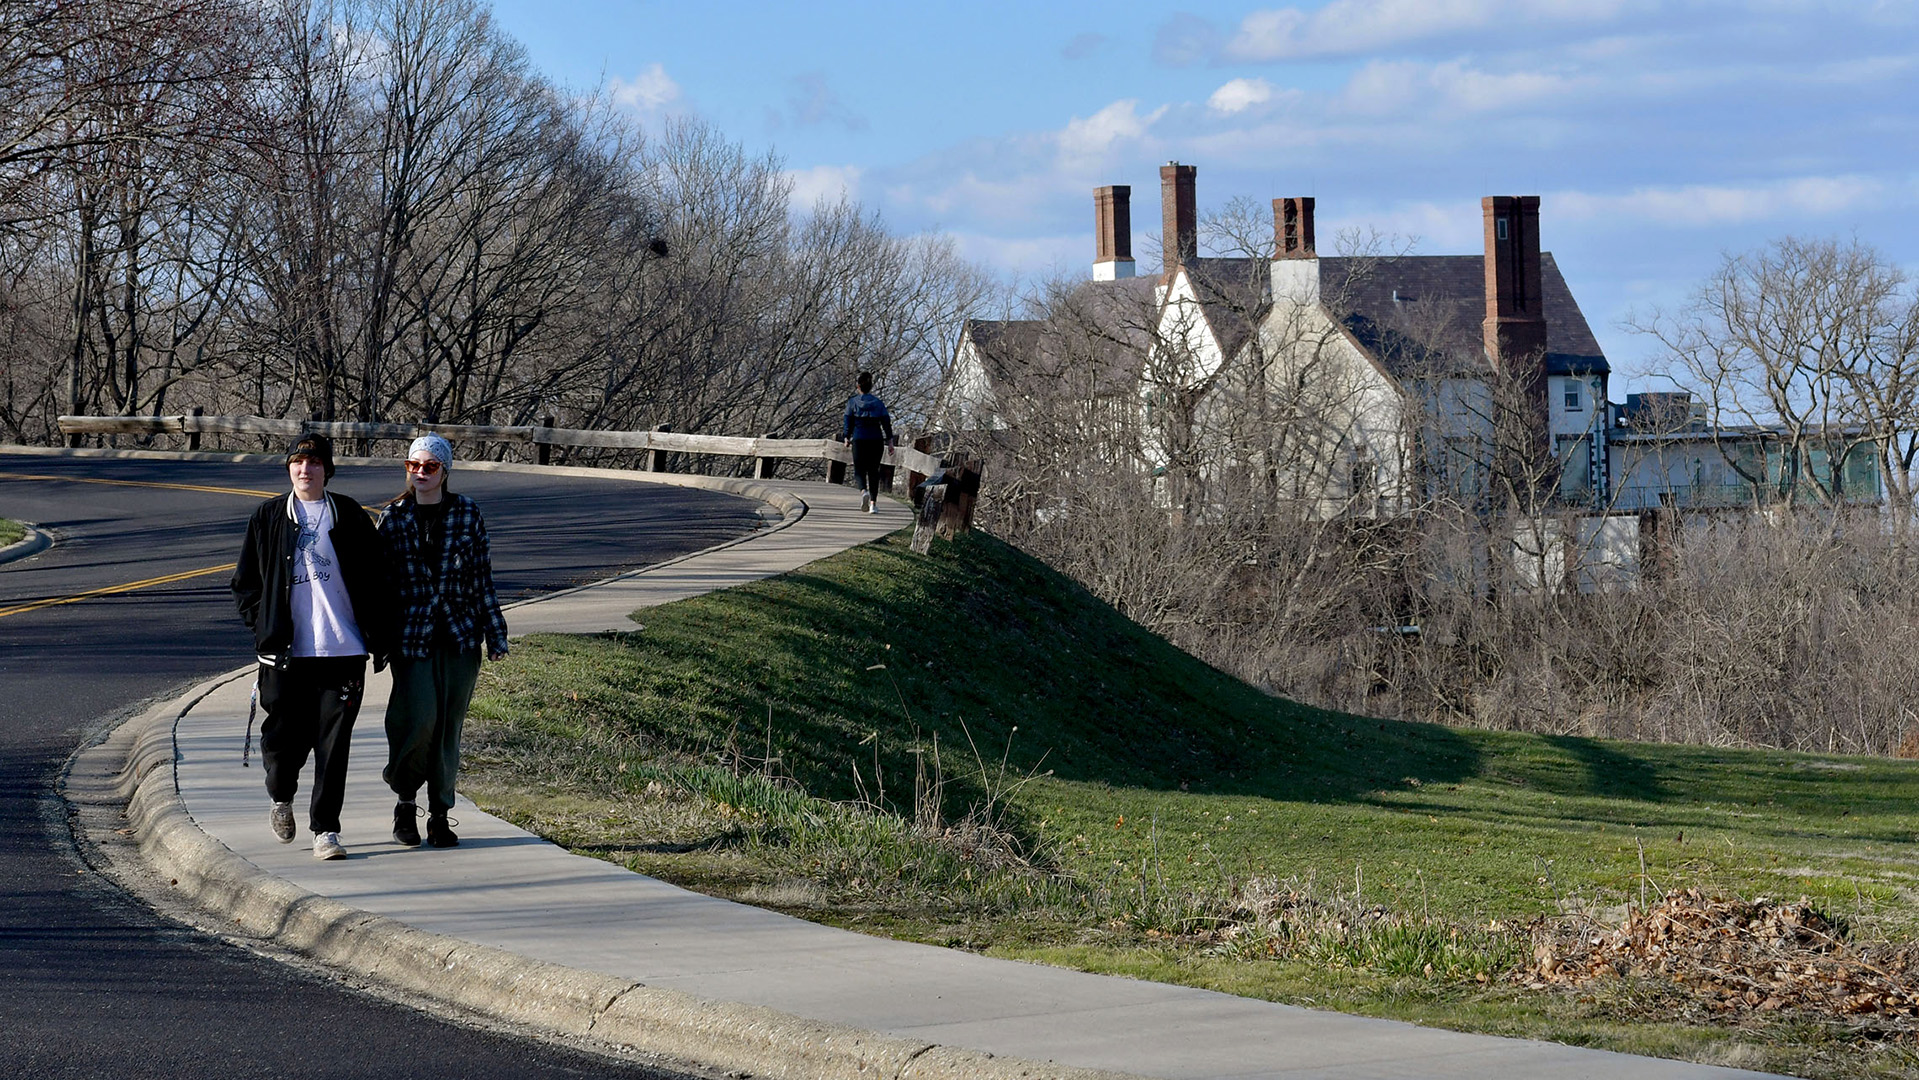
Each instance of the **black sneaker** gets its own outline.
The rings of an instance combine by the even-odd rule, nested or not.
[[[429,814],[425,839],[428,846],[439,848],[444,848],[458,846],[460,840],[450,827],[448,818],[442,813]]]
[[[416,823],[417,807],[414,802],[405,801],[395,804],[392,835],[394,842],[407,847],[418,847],[421,842],[421,836]]]

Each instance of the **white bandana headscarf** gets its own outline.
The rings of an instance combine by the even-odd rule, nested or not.
[[[416,439],[410,444],[407,455],[409,459],[421,451],[425,451],[438,461],[442,467],[450,470],[453,460],[453,452],[449,442],[444,438],[436,434],[427,434]]]

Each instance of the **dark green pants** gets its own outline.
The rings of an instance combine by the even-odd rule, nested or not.
[[[396,658],[391,664],[393,683],[385,718],[390,753],[382,778],[400,800],[414,800],[423,783],[427,788],[429,812],[441,815],[453,807],[463,725],[481,662],[479,651],[463,653],[436,652],[424,660]]]

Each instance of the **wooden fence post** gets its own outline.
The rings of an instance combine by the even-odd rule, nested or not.
[[[201,434],[197,429],[188,433],[188,451],[197,451],[201,450]],[[191,411],[191,416],[196,420],[204,416],[204,406],[194,405]]]
[[[974,459],[960,459],[946,469],[946,493],[941,507],[937,528],[940,535],[949,539],[959,532],[970,530],[975,506],[980,487],[983,463]]]
[[[551,443],[545,439],[536,437],[536,460],[539,465],[545,466],[550,464]],[[554,424],[555,418],[550,414],[544,414],[539,417],[539,427],[545,430],[539,434],[549,437]]]
[[[924,498],[924,493],[920,486],[928,476],[915,470],[908,469],[908,490],[913,506],[920,506]],[[933,439],[932,435],[920,435],[913,440],[913,449],[930,455],[932,451]]]
[[[769,480],[774,478],[779,464],[779,459],[763,456],[755,458],[754,479]],[[771,433],[763,433],[761,438],[770,439],[774,437]]]
[[[656,447],[648,450],[646,460],[645,471],[656,472],[668,472],[670,463],[665,450]],[[653,429],[656,432],[669,432],[673,429],[667,425],[661,425]]]
[[[879,486],[882,491],[891,492],[894,486],[896,467],[888,462],[887,464],[883,456],[882,463],[879,467]],[[889,445],[895,445],[897,441],[897,436]]]

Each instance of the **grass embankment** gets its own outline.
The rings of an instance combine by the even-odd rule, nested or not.
[[[0,549],[24,539],[26,533],[25,527],[21,522],[0,518]]]
[[[565,844],[689,886],[840,925],[992,953],[1467,1029],[1824,1076],[1911,1075],[1910,1038],[1797,1011],[1716,1013],[1666,979],[1638,977],[1527,991],[1533,921],[1580,910],[1612,923],[1669,889],[1808,899],[1864,941],[1912,940],[1919,925],[1910,859],[1919,776],[1915,763],[1497,733],[1377,720],[1319,710],[1269,696],[1185,655],[1014,549],[977,534],[915,558],[897,536],[777,579],[644,612],[642,630],[593,638],[531,637],[483,682],[468,732],[468,788],[483,804]]]

